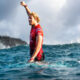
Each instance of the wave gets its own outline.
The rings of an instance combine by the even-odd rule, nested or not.
[[[60,45],[69,44],[80,43],[80,38],[77,39],[68,41],[52,41],[46,42],[48,41],[45,42],[44,40],[44,44],[51,45]]]
[[[75,80],[78,80],[80,79],[80,78],[78,79],[78,76],[80,76],[80,69],[79,71],[80,65],[80,43],[74,43],[70,44],[56,45],[43,45],[43,50],[45,54],[45,62],[48,62],[45,64],[38,65],[34,63],[32,65],[32,63],[30,64],[26,62],[30,59],[29,51],[30,53],[29,49],[29,45],[24,45],[13,47],[8,49],[4,49],[0,50],[0,80],[2,80],[6,78],[11,80],[14,79],[14,80],[19,80],[22,75],[23,79],[24,80],[28,80],[28,78],[32,79],[31,78],[35,80],[37,75],[39,76],[37,77],[39,80],[41,76],[46,78],[45,80],[49,77],[49,80],[50,80],[50,76],[51,78],[55,78],[53,77],[56,76],[56,80],[58,78],[60,79],[57,80],[65,80],[65,76],[70,79],[66,79],[69,80],[70,80],[71,77],[71,80],[75,79],[74,78],[74,74],[76,76]],[[61,77],[64,79],[61,79],[59,77]],[[25,77],[26,75],[26,79],[24,79]],[[56,75],[58,75],[58,77],[57,77]],[[1,75],[6,75],[4,76]],[[39,71],[39,75],[38,74]],[[48,77],[45,77],[46,76]],[[14,78],[15,76],[15,79]]]
[[[76,46],[80,45],[80,43],[69,43],[65,44],[43,44],[43,46],[75,46],[78,45]],[[28,44],[26,45],[20,45],[16,44],[16,46],[13,46],[13,47],[9,45],[7,46],[1,43],[0,44],[0,49],[7,49],[16,47],[21,46],[30,46]]]
[[[21,46],[28,46],[26,45],[15,44],[15,46],[6,45],[2,43],[0,43],[0,49],[7,49],[16,47]]]
[[[78,42],[74,43],[70,43],[60,44],[43,44],[46,46],[62,46],[73,45],[80,45],[80,43],[76,43]]]

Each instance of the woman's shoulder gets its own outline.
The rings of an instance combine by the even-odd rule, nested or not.
[[[41,25],[39,24],[35,27],[37,28],[41,28],[42,29]]]

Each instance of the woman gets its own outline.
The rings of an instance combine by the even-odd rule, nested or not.
[[[29,62],[40,61],[44,60],[44,56],[42,47],[43,41],[43,31],[39,23],[40,21],[39,17],[38,16],[35,12],[31,12],[30,10],[25,3],[26,2],[21,2],[21,5],[24,6],[27,12],[29,21],[29,25],[31,25],[30,38],[30,58]]]

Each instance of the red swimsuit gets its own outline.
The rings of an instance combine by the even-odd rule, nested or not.
[[[31,28],[30,37],[30,55],[32,56],[36,47],[36,38],[39,33],[42,37],[43,39],[43,31],[40,25],[39,24],[37,25],[36,26]],[[41,48],[36,58],[39,62],[41,60],[43,51],[42,46],[43,42],[42,40]]]

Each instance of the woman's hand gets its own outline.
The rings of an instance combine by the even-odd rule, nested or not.
[[[34,58],[32,58],[27,62],[31,63],[34,62]]]
[[[25,2],[23,1],[21,2],[20,2],[22,6],[27,6]]]

